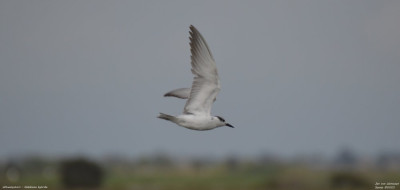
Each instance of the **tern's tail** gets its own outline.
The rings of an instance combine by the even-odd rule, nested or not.
[[[158,118],[166,120],[173,121],[173,123],[176,119],[176,117],[162,113],[160,113],[158,117]]]

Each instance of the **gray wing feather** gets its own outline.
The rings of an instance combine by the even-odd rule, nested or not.
[[[184,108],[184,113],[201,114],[210,115],[212,104],[215,101],[216,97],[220,90],[220,84],[217,70],[215,62],[211,53],[205,40],[199,32],[194,26],[190,26],[190,36],[191,58],[192,73],[195,75],[189,97]]]
[[[176,89],[169,92],[164,95],[164,97],[166,97],[170,96],[179,98],[183,99],[187,99],[189,98],[191,89],[189,88],[178,88],[180,89]]]

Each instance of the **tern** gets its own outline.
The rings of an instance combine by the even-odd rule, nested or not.
[[[194,75],[194,77],[191,88],[182,88],[170,91],[164,95],[178,98],[187,99],[184,109],[183,114],[177,116],[173,116],[162,113],[159,114],[158,118],[170,121],[178,125],[189,129],[202,131],[209,130],[219,127],[226,126],[234,128],[231,124],[227,123],[221,116],[211,116],[211,108],[213,103],[216,99],[216,97],[220,90],[220,82],[215,61],[205,40],[198,30],[192,25],[190,27],[190,33],[191,63],[191,71]]]

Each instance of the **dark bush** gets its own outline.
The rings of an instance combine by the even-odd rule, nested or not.
[[[63,185],[67,188],[94,188],[99,187],[102,183],[103,178],[104,174],[102,168],[97,164],[93,162],[83,159],[74,159],[72,160],[66,160],[61,163],[61,180]]]
[[[366,179],[360,174],[355,173],[353,172],[341,171],[339,172],[334,172],[331,177],[330,180],[331,187],[336,188],[365,188],[370,187],[371,183],[369,183],[367,179]]]

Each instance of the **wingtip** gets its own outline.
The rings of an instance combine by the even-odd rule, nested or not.
[[[170,92],[172,91],[166,93],[162,96],[165,97],[169,97],[174,95]]]
[[[190,32],[196,32],[197,30],[195,26],[191,25],[190,25],[189,29],[190,27]]]

